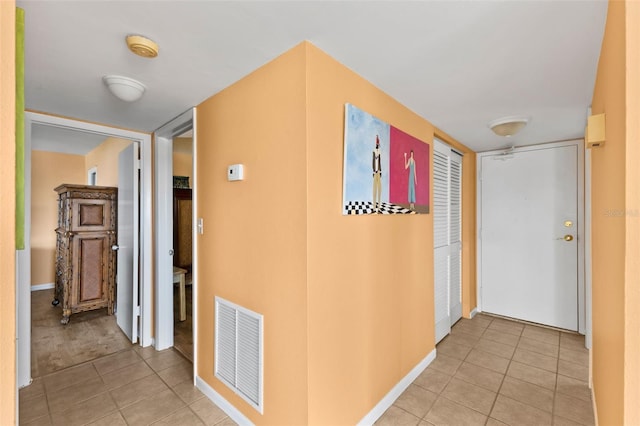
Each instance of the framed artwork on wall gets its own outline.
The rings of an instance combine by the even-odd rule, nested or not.
[[[430,145],[398,129],[350,104],[345,104],[344,160],[343,181],[343,215],[381,214],[427,214],[430,209],[429,191],[430,179],[429,171],[430,161]]]

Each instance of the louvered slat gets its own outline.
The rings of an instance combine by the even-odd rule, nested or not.
[[[448,244],[448,212],[449,208],[448,201],[448,182],[449,178],[448,165],[448,157],[437,151],[434,151],[434,188],[433,192],[434,196],[433,204],[434,218],[434,244],[435,248],[441,247]]]
[[[217,301],[216,306],[217,317],[216,326],[216,374],[228,382],[231,386],[235,386],[236,345],[236,310],[218,302]]]
[[[238,312],[238,349],[237,372],[237,387],[244,395],[257,405],[259,404],[261,391],[260,386],[260,372],[261,368],[260,345],[260,323],[258,319],[250,316],[243,312]]]

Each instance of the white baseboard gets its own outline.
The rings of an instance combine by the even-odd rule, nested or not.
[[[436,357],[436,349],[433,349],[428,355],[405,376],[401,381],[397,383],[371,411],[361,419],[358,425],[363,426],[373,425],[395,401],[409,386],[428,366]]]
[[[32,293],[34,291],[46,290],[55,288],[55,284],[53,283],[44,283],[42,284],[32,285],[31,288]]]
[[[591,386],[591,394],[592,404],[594,416],[594,422],[595,426],[597,426],[599,425],[598,418],[597,408],[595,395],[593,386]]]
[[[473,319],[474,317],[478,312],[477,307],[473,309],[470,313],[470,318]]]
[[[200,377],[196,375],[195,383],[196,387],[200,390],[213,402],[221,409],[234,421],[241,426],[248,425],[254,425],[251,421],[235,407],[231,404]]]

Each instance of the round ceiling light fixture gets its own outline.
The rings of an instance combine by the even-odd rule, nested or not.
[[[113,95],[122,100],[128,102],[133,102],[139,100],[145,92],[146,88],[141,82],[127,77],[115,75],[108,75],[103,77],[103,80]]]
[[[143,36],[139,35],[128,35],[126,38],[126,42],[129,49],[135,54],[142,57],[149,58],[154,58],[158,55],[159,49],[158,44],[152,40]]]
[[[511,117],[505,117],[491,121],[488,126],[496,135],[500,136],[509,137],[513,136],[523,129],[527,124],[529,122],[529,118],[525,117],[509,116]]]

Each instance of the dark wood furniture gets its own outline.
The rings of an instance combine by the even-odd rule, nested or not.
[[[54,189],[58,194],[58,218],[56,255],[55,293],[54,306],[62,303],[62,324],[67,324],[71,314],[106,307],[109,315],[113,314],[114,310],[115,278],[116,274],[116,253],[111,247],[116,244],[117,216],[117,188],[80,185],[63,184]]]
[[[173,209],[173,244],[174,248],[173,265],[191,272],[192,266],[192,190],[183,188],[174,188]]]

